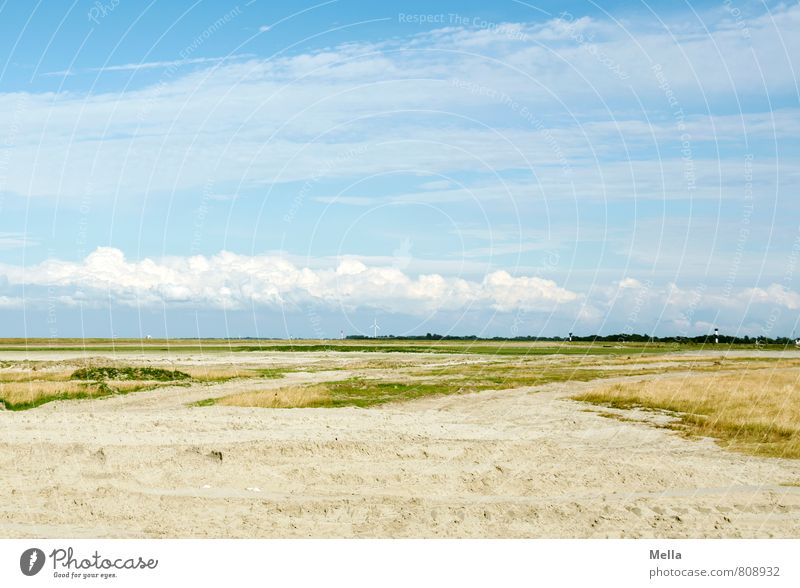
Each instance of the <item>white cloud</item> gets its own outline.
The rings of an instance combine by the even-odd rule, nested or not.
[[[778,283],[729,291],[722,287],[699,284],[691,288],[632,277],[593,286],[586,292],[575,291],[537,275],[514,275],[499,268],[473,278],[437,273],[409,273],[407,266],[379,264],[374,260],[352,257],[307,259],[301,264],[298,259],[278,254],[245,256],[224,251],[212,256],[170,257],[132,261],[116,248],[98,248],[79,263],[53,259],[31,266],[0,265],[0,281],[5,295],[0,296],[0,309],[47,309],[51,306],[99,308],[111,305],[134,309],[258,310],[292,312],[311,309],[321,314],[364,310],[419,317],[448,312],[483,320],[493,314],[544,313],[553,320],[569,323],[575,332],[629,332],[673,334],[691,336],[710,332],[710,326],[719,326],[725,333],[782,335],[791,330],[800,301],[800,293]],[[24,299],[16,293],[24,286]]]
[[[535,277],[513,277],[505,271],[498,271],[490,274],[485,278],[484,285],[491,294],[493,308],[503,312],[509,312],[519,309],[530,308],[530,300],[545,301],[557,303],[575,302],[579,297],[576,293],[568,291],[558,287],[555,282]]]
[[[34,266],[25,267],[0,265],[0,274],[12,286],[39,287],[58,290],[65,300],[90,304],[105,304],[109,302],[136,307],[159,307],[163,305],[181,305],[217,309],[239,309],[253,306],[274,308],[310,304],[331,308],[380,308],[388,311],[409,314],[422,314],[440,310],[493,309],[503,312],[518,310],[551,310],[561,304],[579,300],[577,294],[560,287],[553,281],[529,276],[513,276],[505,271],[493,271],[479,281],[434,274],[408,275],[396,267],[370,266],[354,258],[342,258],[336,267],[320,269],[300,267],[280,256],[245,256],[224,251],[214,256],[169,257],[159,260],[128,261],[119,249],[104,247],[96,250],[79,263],[51,259]],[[33,295],[29,301],[37,303]]]
[[[18,297],[14,297],[0,296],[0,309],[17,309],[25,307],[24,299]]]
[[[621,329],[630,332],[652,332],[656,330],[667,334],[687,336],[709,333],[718,326],[727,334],[762,334],[770,336],[786,335],[795,323],[794,313],[783,312],[800,309],[800,292],[793,291],[781,284],[772,283],[764,287],[731,289],[724,286],[713,286],[698,281],[693,287],[682,286],[672,282],[664,284],[654,284],[652,280],[641,280],[630,277],[621,281],[618,288],[598,287],[586,298],[603,308],[602,316],[604,321],[624,325]]]
[[[642,283],[638,280],[634,278],[625,278],[619,282],[619,287],[623,289],[638,289],[642,287]]]
[[[37,244],[37,241],[29,237],[26,233],[12,232],[0,232],[0,250],[16,249],[25,248]]]
[[[773,283],[766,288],[753,288],[747,289],[739,295],[739,299],[745,301],[756,303],[768,303],[789,310],[796,310],[800,308],[800,293],[789,290],[783,285]]]
[[[237,59],[242,59],[253,56],[250,54],[238,54],[221,57],[195,58],[190,58],[175,60],[132,63],[87,68],[79,70],[66,70],[47,72],[40,75],[47,77],[60,77],[76,75],[83,72],[94,73],[147,70],[152,69],[173,69],[193,65],[201,65],[216,64],[225,61],[231,61]]]

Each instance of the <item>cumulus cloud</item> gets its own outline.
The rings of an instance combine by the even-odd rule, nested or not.
[[[246,256],[224,251],[212,256],[168,257],[158,260],[146,258],[139,261],[129,261],[119,249],[101,246],[79,263],[51,259],[34,266],[25,267],[0,265],[0,275],[12,286],[40,287],[58,291],[64,301],[98,304],[110,302],[137,307],[155,307],[179,305],[217,309],[239,309],[253,306],[274,308],[312,304],[333,308],[378,308],[391,312],[415,314],[470,308],[508,312],[516,310],[551,310],[559,305],[579,300],[579,295],[557,285],[554,281],[532,276],[513,276],[505,271],[490,272],[480,281],[434,274],[408,275],[396,267],[370,266],[354,258],[342,258],[335,267],[313,269],[299,266],[279,256],[269,255]]]
[[[333,260],[323,258],[300,260],[281,253],[265,255],[242,255],[223,250],[215,255],[129,260],[119,248],[100,247],[79,262],[51,259],[31,266],[0,265],[0,310],[70,307],[104,308],[110,305],[131,309],[235,311],[250,310],[330,313],[372,310],[403,316],[429,317],[439,313],[478,317],[541,313],[577,332],[630,332],[693,335],[708,333],[716,325],[726,333],[783,335],[784,324],[776,325],[776,317],[790,318],[800,306],[800,293],[780,283],[732,291],[703,284],[688,289],[671,282],[659,284],[635,277],[596,285],[586,292],[575,291],[538,275],[515,275],[500,268],[472,278],[431,272],[413,274],[378,260],[346,256]]]
[[[773,283],[766,288],[751,288],[747,289],[740,295],[739,299],[751,301],[754,303],[770,303],[789,310],[797,310],[800,306],[800,293],[792,291],[780,284]]]
[[[598,287],[585,297],[587,301],[597,304],[603,311],[594,316],[594,325],[612,324],[624,332],[655,332],[688,336],[710,333],[716,326],[728,334],[767,335],[771,336],[786,335],[796,321],[792,312],[800,308],[800,294],[781,283],[771,283],[763,287],[732,289],[721,285],[713,286],[703,282],[687,287],[671,282],[656,284],[652,279],[642,280],[632,277],[628,277],[616,283],[616,287]],[[778,317],[782,323],[775,323]]]

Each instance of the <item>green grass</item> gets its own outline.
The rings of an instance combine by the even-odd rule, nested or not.
[[[153,389],[159,386],[162,381],[185,386],[191,379],[189,375],[181,371],[147,367],[101,367],[95,366],[77,369],[68,376],[66,374],[55,380],[48,378],[44,379],[34,371],[24,375],[28,377],[17,380],[0,382],[0,406],[15,411],[31,409],[53,401],[96,398]]]
[[[325,384],[330,394],[330,400],[320,402],[317,406],[338,407],[344,407],[348,406],[365,407],[391,402],[414,399],[434,395],[445,395],[471,391],[461,384],[449,382],[443,383],[423,383],[389,382],[354,378],[348,380],[332,382]]]
[[[95,393],[87,392],[85,393],[67,393],[45,396],[41,396],[32,401],[15,403],[6,399],[0,399],[0,403],[5,409],[13,411],[19,411],[32,409],[53,401],[62,400],[87,399],[92,398],[100,398],[107,395],[106,393]]]
[[[299,343],[294,345],[276,345],[272,344],[263,346],[233,347],[230,351],[243,352],[350,352],[375,353],[415,353],[448,354],[469,354],[511,356],[570,355],[603,355],[663,353],[667,350],[663,346],[594,344],[546,346],[539,345],[499,344],[445,345],[437,344],[396,345],[382,344],[362,345],[344,344],[340,345],[324,344],[307,344]]]
[[[412,400],[428,396],[440,396],[494,390],[504,390],[539,386],[562,382],[585,382],[623,377],[656,375],[686,369],[705,373],[722,371],[725,367],[715,364],[716,358],[710,357],[687,368],[683,363],[646,364],[628,367],[616,358],[607,360],[593,359],[588,361],[581,357],[569,357],[554,361],[520,361],[519,359],[471,363],[438,367],[425,367],[406,369],[403,374],[412,379],[398,381],[388,376],[383,379],[360,377],[311,385],[317,388],[321,385],[325,390],[312,396],[299,393],[304,386],[292,386],[291,394],[288,387],[281,396],[281,406],[330,407],[368,407],[386,403]],[[255,390],[236,397],[229,397],[222,403],[234,406],[261,406],[258,401],[260,394],[274,395],[276,391],[261,392]],[[641,402],[628,399],[612,398],[608,405],[617,408],[641,407]],[[742,361],[728,367],[752,371],[753,364],[762,367],[761,361],[748,363]],[[635,362],[628,348],[623,359],[629,358]],[[770,360],[775,365],[783,365],[783,360]],[[268,408],[275,407],[265,401],[262,406]]]
[[[176,370],[168,370],[160,368],[144,367],[87,367],[76,370],[69,378],[73,380],[91,380],[95,381],[112,380],[157,381],[174,381],[192,379],[189,374]]]
[[[262,368],[256,370],[257,375],[262,378],[266,378],[275,379],[282,378],[291,371],[287,369],[271,368]]]
[[[504,390],[537,386],[559,382],[583,382],[598,379],[632,375],[643,375],[660,372],[664,370],[602,370],[570,367],[541,369],[517,369],[507,366],[493,366],[484,373],[477,369],[471,371],[466,368],[459,376],[402,382],[359,377],[304,386],[293,386],[292,390],[298,390],[324,387],[324,393],[311,401],[299,394],[302,403],[296,406],[322,408],[359,407],[364,408],[392,402],[408,401],[429,396],[441,396],[476,392],[488,390]],[[230,405],[239,405],[232,397],[240,396],[247,406],[256,406],[258,394],[274,395],[275,389],[262,392],[257,391],[231,396],[224,403]],[[215,403],[209,402],[198,406],[208,406]]]
[[[69,351],[108,352],[132,350],[143,352],[193,352],[214,353],[237,352],[328,352],[439,353],[503,355],[603,355],[661,353],[702,349],[703,345],[694,343],[678,344],[656,343],[582,342],[474,341],[434,341],[422,340],[410,341],[385,339],[371,340],[294,340],[290,342],[283,340],[154,340],[121,339],[117,340],[99,339],[72,339],[44,340],[0,339],[0,351]],[[716,346],[720,350],[739,348],[752,349],[752,346]]]
[[[134,351],[142,353],[192,353],[215,354],[234,352],[332,352],[481,354],[501,356],[591,355],[607,355],[667,353],[706,349],[712,349],[722,352],[729,350],[756,350],[753,344],[715,345],[690,342],[684,343],[592,342],[498,341],[485,340],[467,341],[406,340],[398,339],[350,340],[308,340],[242,339],[238,340],[202,339],[147,340],[137,339],[0,339],[0,351],[45,351],[117,352]],[[766,345],[758,350],[785,350],[783,345]]]

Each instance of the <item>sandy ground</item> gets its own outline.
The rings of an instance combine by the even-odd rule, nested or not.
[[[174,387],[91,401],[54,402],[26,412],[0,411],[0,537],[747,537],[800,537],[800,461],[751,457],[722,450],[710,440],[687,440],[668,430],[637,422],[625,422],[600,416],[598,410],[566,398],[594,384],[573,384],[436,398],[369,409],[256,409],[185,406],[189,401],[236,392],[243,383],[234,381],[212,386]],[[261,361],[266,367],[281,362],[315,363],[320,355],[233,354],[240,361]],[[349,377],[352,371],[290,373],[295,384]],[[287,380],[263,380],[261,387],[285,385]],[[433,355],[419,361],[442,363],[448,359]],[[398,354],[372,354],[396,362]],[[350,353],[345,361],[364,360]]]

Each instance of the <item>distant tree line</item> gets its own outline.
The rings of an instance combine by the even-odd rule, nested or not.
[[[663,343],[685,343],[710,344],[715,342],[715,336],[711,334],[692,337],[676,336],[657,337],[645,334],[627,333],[617,333],[619,334],[601,335],[572,336],[571,341],[576,342],[606,342]],[[403,336],[385,335],[378,336],[377,339],[419,341],[419,340],[442,341],[527,341],[558,342],[569,341],[568,337],[519,336],[511,337],[480,337],[476,335],[459,336],[428,333],[424,335],[407,335]],[[755,337],[745,336],[739,337],[719,335],[719,344],[744,344],[787,345],[794,342],[790,337],[778,337],[774,338],[761,336]],[[345,339],[354,340],[366,340],[374,338],[366,335],[348,335]]]

